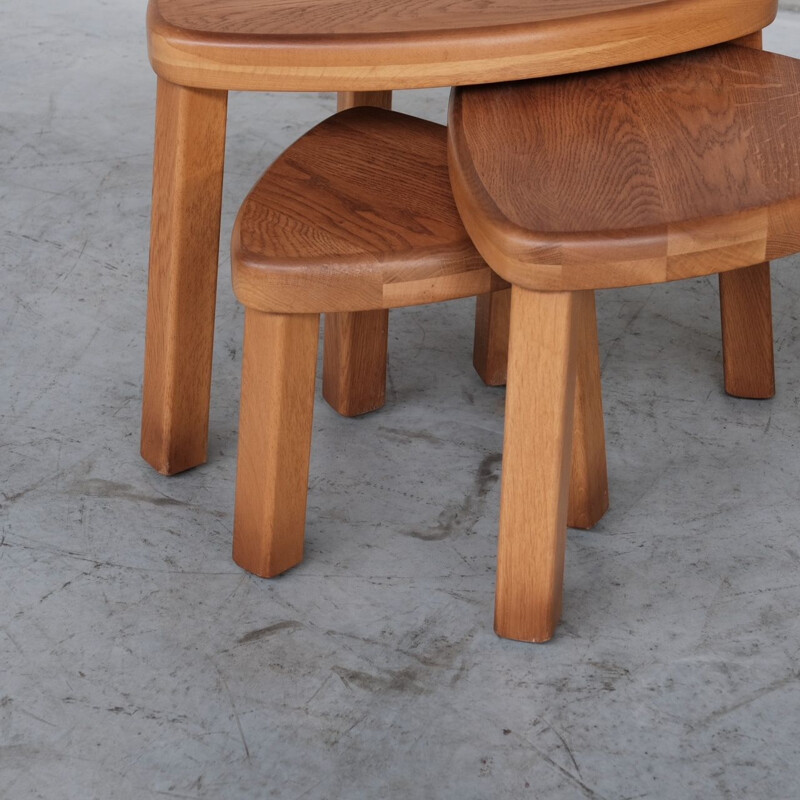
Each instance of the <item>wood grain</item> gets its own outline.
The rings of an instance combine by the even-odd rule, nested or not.
[[[273,315],[247,309],[245,320],[234,531],[233,558],[242,568],[262,577],[273,577],[302,561],[306,512],[319,324],[319,315]]]
[[[323,397],[334,410],[347,417],[362,415],[382,407],[385,403],[388,350],[388,310],[379,309],[370,311],[330,313],[326,314],[323,369]],[[362,106],[391,109],[392,93],[388,92],[342,92],[338,94],[338,111]]]
[[[544,642],[552,637],[561,615],[561,610],[575,382],[576,293],[539,293],[513,287],[502,477],[495,616],[495,629],[499,636],[530,642]]]
[[[447,172],[445,128],[432,123],[377,108],[354,108],[326,120],[295,143],[269,168],[245,201],[235,224],[232,243],[233,283],[238,298],[246,306],[269,312],[306,313],[384,309],[477,295],[505,285],[486,266],[466,234],[453,201]]]
[[[158,79],[151,236],[141,441],[141,455],[162,474],[175,474],[206,461],[211,377],[227,98],[227,92],[185,89]]]
[[[339,0],[335,2],[303,0],[150,0],[148,15],[148,41],[151,64],[158,74],[178,84],[222,89],[308,91],[364,91],[482,83],[583,71],[691,50],[743,36],[766,27],[775,16],[778,0],[488,0]]]
[[[497,86],[455,89],[450,111],[450,165],[456,201],[470,235],[486,259],[508,282],[534,289],[559,291],[655,283],[736,269],[800,251],[800,61],[728,44],[699,52],[596,73]],[[535,193],[518,190],[525,185],[537,187]]]
[[[770,265],[767,263],[719,274],[720,307],[722,327],[725,392],[733,396],[760,399],[771,398],[775,393],[774,349],[772,322]],[[759,32],[734,42],[739,45],[756,49],[762,49],[762,34]]]

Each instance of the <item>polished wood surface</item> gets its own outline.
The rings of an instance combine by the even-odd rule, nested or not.
[[[141,454],[157,471],[171,475],[206,461],[214,325],[227,99],[227,92],[198,90],[175,86],[159,78],[157,100],[149,280],[141,439]]]
[[[436,124],[376,108],[355,108],[327,119],[295,143],[266,171],[242,206],[234,230],[232,248],[234,290],[243,305],[264,311],[293,313],[368,310],[414,305],[481,294],[503,285],[477,253],[464,230],[453,201],[447,173],[445,128]]]
[[[325,318],[323,374],[323,397],[330,406],[344,416],[353,417],[379,409],[385,404],[388,355],[388,335],[389,325],[388,310],[379,309],[369,311],[328,313]],[[391,109],[392,91],[379,92],[339,92],[337,110],[342,111],[361,106]]]
[[[747,35],[768,25],[776,14],[777,0],[454,0],[224,0],[150,0],[148,15],[148,40],[151,63],[158,74],[174,83],[209,88],[251,90],[363,91],[483,83],[581,71],[687,51]]]
[[[319,324],[319,315],[273,315],[247,309],[245,319],[234,528],[233,558],[241,567],[262,577],[273,577],[302,561],[305,525]]]
[[[495,608],[495,630],[502,637],[539,643],[551,638],[560,619],[561,611],[574,397],[579,300],[577,293],[539,293],[513,287],[508,371]]]
[[[553,291],[656,283],[750,266],[800,250],[800,61],[739,46],[728,45],[661,60],[573,77],[454,90],[450,114],[450,169],[457,204],[472,239],[496,271],[512,284]],[[519,191],[525,186],[536,186],[536,191]]]

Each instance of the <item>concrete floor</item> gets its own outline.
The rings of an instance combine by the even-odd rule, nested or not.
[[[472,302],[407,310],[392,315],[389,403],[367,419],[345,420],[317,402],[305,563],[282,578],[266,582],[243,573],[230,560],[242,316],[231,294],[223,245],[209,464],[172,480],[156,475],[137,456],[155,81],[144,56],[144,0],[33,0],[4,6],[0,67],[0,219],[2,223],[0,326],[0,798],[23,799],[298,798],[797,798],[800,779],[800,490],[797,444],[800,364],[800,260],[777,263],[773,274],[779,395],[769,403],[731,399],[722,392],[717,295],[714,280],[605,293],[598,297],[612,508],[594,532],[569,532],[564,622],[549,646],[520,645],[494,637],[491,623],[504,391],[484,388],[471,368]],[[227,241],[235,209],[258,174],[284,146],[334,108],[331,95],[239,95],[231,97],[223,240]],[[767,35],[768,47],[800,55],[800,17],[786,14]],[[447,92],[401,93],[398,108],[442,120]]]

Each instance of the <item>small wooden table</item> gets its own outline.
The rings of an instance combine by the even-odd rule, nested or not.
[[[143,397],[142,456],[159,471],[169,475],[200,464],[206,459],[227,101],[228,90],[340,92],[340,108],[358,104],[389,105],[391,90],[482,83],[562,74],[657,58],[755,34],[774,19],[778,0],[289,0],[150,0],[148,15],[148,50],[158,81],[146,350]],[[326,327],[325,397],[346,414],[367,410],[383,395],[387,333],[385,310],[330,315]],[[749,280],[739,298],[733,285],[728,286],[724,304],[734,306],[763,291]]]

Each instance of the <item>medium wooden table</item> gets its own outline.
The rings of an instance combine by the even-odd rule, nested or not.
[[[227,102],[227,91],[338,91],[340,108],[361,104],[390,105],[391,90],[493,82],[568,73],[657,58],[755,34],[774,19],[778,0],[293,0],[291,0],[149,0],[148,40],[151,63],[158,76],[147,330],[143,397],[142,456],[159,471],[169,475],[198,465],[206,460]],[[342,413],[360,413],[381,404],[384,389],[387,327],[385,310],[330,315],[326,324],[325,397]],[[723,307],[737,308],[768,290],[768,275],[728,284]]]

